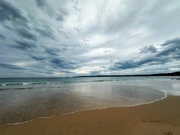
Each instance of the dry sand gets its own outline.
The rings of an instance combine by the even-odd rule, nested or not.
[[[38,119],[31,122],[25,124],[15,125],[5,125],[0,127],[0,135],[77,135],[136,135],[180,135],[180,97],[176,96],[170,96],[160,101],[150,104],[133,107],[127,107],[111,108],[99,110],[94,110],[79,112],[72,114],[64,115],[60,115],[52,118],[44,119]]]

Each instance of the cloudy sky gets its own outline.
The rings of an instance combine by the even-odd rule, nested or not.
[[[27,0],[0,0],[0,77],[31,77],[54,76],[96,75],[101,74],[143,74],[169,72],[180,71],[180,0],[145,0],[141,1],[137,0]]]

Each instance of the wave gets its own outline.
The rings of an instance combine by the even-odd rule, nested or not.
[[[98,82],[113,81],[118,81],[116,80],[88,80],[86,81],[62,81],[48,82],[22,82],[12,83],[8,83],[0,84],[0,86],[16,86],[31,85],[40,85],[51,84],[56,83],[54,84],[59,83],[65,84],[68,83],[78,83],[93,82]]]
[[[8,83],[0,84],[0,86],[17,86],[30,85],[34,85],[47,84],[47,82],[29,82],[23,83],[25,82],[22,82],[18,83]]]
[[[28,85],[32,86],[33,84],[33,86],[38,85],[55,84],[64,84],[81,83],[98,82],[104,82],[121,81],[123,83],[125,83],[129,81],[135,80],[135,81],[143,79],[141,78],[112,78],[97,78],[99,79],[95,78],[71,78],[69,79],[58,79],[60,80],[54,79],[45,80],[43,79],[41,80],[37,80],[33,79],[29,81],[24,82],[22,79],[22,81],[14,82],[1,83],[0,86],[1,87],[10,86],[8,87],[15,86],[22,86],[27,85],[28,87]],[[157,78],[158,82],[159,81],[172,80],[174,81],[175,80],[179,80],[179,78]],[[155,78],[146,78],[146,80],[157,81],[155,80],[153,79],[157,79]]]
[[[103,79],[99,80],[87,80],[73,81],[62,81],[58,83],[82,83],[95,82],[104,82],[117,81],[123,81],[125,80],[121,80],[115,79],[117,80],[113,79],[115,80],[110,79],[112,80]]]
[[[0,88],[0,91],[7,90],[24,90],[33,89],[33,87],[27,87],[25,88]]]
[[[34,85],[44,84],[47,84],[47,82],[33,82],[29,84]]]

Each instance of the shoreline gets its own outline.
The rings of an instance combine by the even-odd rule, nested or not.
[[[125,135],[134,134],[132,135],[143,134],[147,134],[153,132],[152,134],[165,134],[169,132],[173,134],[173,135],[180,134],[180,106],[179,108],[180,102],[180,96],[168,96],[165,98],[149,104],[145,104],[131,107],[115,107],[103,109],[86,110],[84,111],[76,112],[69,114],[55,116],[51,118],[40,118],[26,123],[14,125],[4,125],[0,126],[0,134],[7,135],[13,134],[15,135],[34,134],[32,135],[54,134],[52,135],[61,134],[93,134],[119,134],[121,133]]]
[[[40,117],[26,121],[13,123],[9,123],[0,125],[0,127],[3,126],[12,125],[12,126],[25,124],[31,122],[41,119],[48,119],[58,116],[71,115],[75,113],[85,112],[86,111],[101,110],[109,109],[114,108],[128,108],[140,106],[145,105],[152,104],[159,101],[163,100],[168,97],[166,92],[160,90],[156,90],[163,93],[164,95],[162,98],[154,100],[155,101],[151,101],[146,103],[141,103],[133,105],[123,106],[113,106],[101,108],[97,108],[82,110],[80,110],[72,112],[60,114],[50,116]]]

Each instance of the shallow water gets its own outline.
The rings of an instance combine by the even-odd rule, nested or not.
[[[50,78],[12,79],[0,79],[0,124],[15,123],[27,121],[41,117],[48,117],[59,114],[64,114],[79,111],[91,109],[112,107],[119,106],[132,106],[149,103],[164,98],[166,94],[180,95],[180,89],[179,80],[171,79],[173,77],[108,77],[98,77],[94,78]]]

